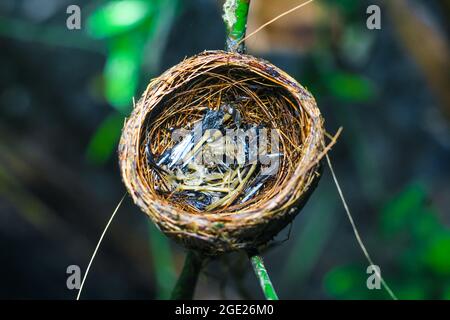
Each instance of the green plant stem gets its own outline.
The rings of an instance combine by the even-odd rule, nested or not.
[[[223,15],[223,19],[226,26],[227,37],[226,42],[226,50],[232,52],[245,53],[246,50],[245,43],[240,41],[245,37],[247,25],[247,18],[250,4],[250,0],[226,0],[226,1],[223,7],[224,14]]]
[[[264,265],[262,257],[258,253],[257,251],[253,251],[248,253],[249,257],[255,273],[260,283],[260,285],[267,300],[277,300],[279,299],[274,288],[269,276],[267,270]]]
[[[198,253],[194,251],[190,250],[187,254],[183,268],[180,276],[172,292],[171,299],[174,300],[192,300],[199,275],[203,264],[204,258]]]

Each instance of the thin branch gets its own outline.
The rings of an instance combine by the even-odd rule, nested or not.
[[[250,4],[250,0],[226,0],[226,1],[223,7],[224,14],[223,15],[223,19],[226,26],[227,35],[226,44],[226,50],[232,52],[245,53],[246,49],[244,41],[242,41],[245,37],[247,25],[247,18]]]
[[[275,290],[268,274],[267,270],[264,265],[263,260],[256,250],[248,253],[250,261],[251,261],[254,271],[260,283],[260,285],[267,300],[279,300]]]

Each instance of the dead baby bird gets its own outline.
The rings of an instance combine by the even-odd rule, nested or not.
[[[153,156],[150,149],[150,139],[148,139],[145,149],[148,166],[157,176],[161,183],[159,192],[177,201],[183,203],[196,211],[209,211],[223,209],[236,204],[242,204],[255,197],[258,193],[270,179],[270,175],[262,175],[262,166],[253,157],[258,150],[258,130],[265,126],[248,123],[243,123],[239,110],[230,104],[223,104],[216,110],[206,108],[201,119],[192,124],[192,130],[184,129],[178,137],[179,142],[168,148],[158,157]],[[282,155],[278,153],[272,155]],[[247,129],[246,133],[243,129]]]

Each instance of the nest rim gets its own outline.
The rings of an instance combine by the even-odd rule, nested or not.
[[[255,248],[266,243],[294,219],[311,194],[320,178],[320,160],[324,147],[324,134],[323,119],[312,94],[288,74],[267,61],[248,55],[217,50],[218,51],[207,51],[186,59],[166,71],[157,78],[152,80],[135,106],[130,116],[125,122],[119,146],[119,162],[123,180],[135,203],[149,216],[162,232],[189,248],[197,250],[209,255],[215,255],[235,250]],[[142,129],[149,113],[155,110],[165,96],[169,95],[182,85],[201,75],[206,70],[212,70],[220,66],[236,66],[249,69],[252,73],[268,78],[289,92],[309,121],[308,135],[304,139],[304,151],[296,165],[295,171],[285,181],[276,195],[256,208],[250,206],[238,211],[216,213],[212,212],[191,213],[174,206],[149,192],[147,182],[143,180],[139,173],[142,169],[139,162]]]

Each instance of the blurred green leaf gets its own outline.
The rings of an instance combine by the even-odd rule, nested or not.
[[[446,230],[441,230],[443,231],[435,233],[428,243],[424,256],[424,263],[432,269],[437,274],[446,276],[450,275],[450,232]]]
[[[154,6],[151,1],[137,0],[123,0],[121,1],[111,1],[94,11],[89,17],[87,21],[87,29],[89,34],[93,37],[99,39],[107,38],[125,33],[137,27],[150,18],[154,11]]]
[[[426,286],[425,284],[420,282],[420,279],[415,279],[415,281],[409,281],[408,283],[404,283],[401,285],[397,285],[396,288],[396,293],[399,298],[403,300],[421,300],[426,298],[427,297]]]
[[[115,149],[117,144],[120,137],[121,129],[123,125],[124,119],[123,115],[115,112],[107,117],[101,124],[97,129],[97,130],[92,137],[87,149],[86,156],[89,162],[96,164],[101,164],[107,161],[112,153]]]
[[[352,289],[354,285],[355,279],[354,272],[347,269],[342,268],[336,268],[329,272],[326,276],[324,280],[325,288],[328,294],[334,297],[339,297],[341,298],[349,294]]]
[[[375,95],[375,87],[372,81],[368,79],[358,75],[349,73],[341,72],[334,72],[327,74],[324,80],[325,84],[332,95],[341,100],[347,102],[364,102],[369,101],[373,99]]]
[[[342,266],[335,268],[326,274],[324,280],[325,292],[332,297],[339,299],[364,299],[368,298],[369,290],[366,285],[367,276],[363,267],[351,266]]]
[[[418,240],[423,239],[427,239],[433,234],[442,230],[443,226],[440,222],[438,218],[438,214],[433,207],[429,207],[429,205],[424,202],[419,214],[416,216],[412,222],[411,232]]]
[[[335,268],[326,274],[324,281],[325,290],[329,296],[339,299],[389,299],[389,297],[385,290],[381,287],[378,289],[369,289],[367,286],[367,278],[372,275],[366,273],[366,267],[353,265],[346,266],[341,266]]]
[[[421,184],[415,183],[409,185],[389,202],[386,204],[381,213],[381,226],[384,233],[388,235],[394,234],[405,228],[408,224],[411,225],[414,219],[421,214],[419,213],[423,208],[426,197],[425,189]]]
[[[442,295],[442,299],[446,300],[450,300],[450,282],[448,282],[444,288],[443,291]]]
[[[144,35],[140,34],[132,34],[134,35],[123,36],[113,40],[111,44],[110,53],[107,59],[104,72],[105,82],[105,95],[109,103],[120,112],[126,114],[130,111],[132,104],[132,99],[136,91],[139,81],[139,71],[142,59],[142,55],[144,42]]]
[[[406,235],[401,244],[402,250],[396,254],[395,266],[401,271],[395,279],[394,291],[400,299],[432,299],[450,297],[446,290],[448,283],[444,281],[450,277],[450,231],[440,222],[435,208],[429,203],[425,185],[416,182],[408,185],[397,195],[385,205],[381,213],[381,225],[383,233],[391,236]],[[360,286],[361,277],[366,275],[353,271],[350,267],[340,267],[330,271],[325,280],[326,289],[329,294],[338,298],[361,298]],[[371,298],[380,293],[370,293],[366,298]]]
[[[139,84],[140,68],[143,62],[144,50],[149,44],[154,44],[154,41],[163,42],[157,37],[161,35],[161,26],[167,24],[165,28],[169,28],[174,16],[163,14],[175,9],[178,1],[174,0],[155,0],[151,1],[137,0],[124,0],[122,1],[112,1],[97,9],[88,19],[88,32],[92,37],[107,40],[108,52],[103,73],[104,95],[109,104],[123,115],[128,115],[131,109],[133,100]],[[120,133],[121,123],[115,129],[106,119],[105,122],[94,136],[87,151],[88,159],[97,163],[105,162],[113,152]],[[153,50],[158,53],[158,48],[152,45]],[[154,55],[150,51],[147,56]]]
[[[401,232],[406,232],[416,240],[424,243],[430,236],[438,231],[442,230],[442,225],[438,219],[438,215],[434,208],[426,201],[428,197],[424,186],[419,183],[412,183],[385,205],[381,213],[381,226],[384,234],[390,236],[397,235]]]
[[[115,52],[109,56],[105,69],[105,94],[108,101],[111,105],[120,111],[125,113],[131,108],[132,100],[138,84],[138,75],[139,65],[132,55],[130,55],[125,52]]]

